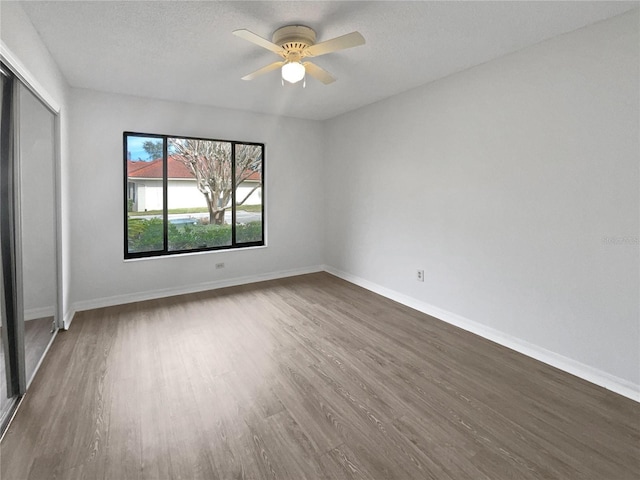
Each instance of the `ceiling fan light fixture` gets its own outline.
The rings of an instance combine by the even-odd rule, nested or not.
[[[298,82],[304,78],[305,74],[305,67],[299,62],[288,62],[283,65],[281,69],[282,77],[283,80],[293,84]]]
[[[268,50],[280,56],[282,60],[270,64],[241,78],[245,80],[251,80],[258,76],[280,68],[282,85],[285,82],[295,84],[302,80],[306,81],[306,74],[327,85],[332,83],[336,80],[331,74],[314,63],[309,61],[301,62],[308,57],[315,57],[365,44],[365,38],[358,32],[354,32],[322,42],[316,43],[316,35],[314,30],[309,27],[301,25],[287,25],[275,31],[271,41],[245,29],[233,30],[234,35],[246,40]]]

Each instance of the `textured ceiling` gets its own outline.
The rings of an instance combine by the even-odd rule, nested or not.
[[[311,119],[326,119],[584,26],[638,7],[638,2],[347,2],[343,1],[309,2],[158,2],[152,1],[100,2],[96,1],[46,2],[33,1],[21,4],[71,86],[127,94]],[[316,58],[314,62],[337,76],[337,82],[327,86],[309,78],[305,89],[299,84],[282,87],[277,70],[250,82],[241,81],[240,77],[278,59],[276,55],[232,35],[232,30],[244,28],[270,39],[274,30],[286,24],[304,24],[316,29],[320,42],[358,29],[368,42],[363,46]]]

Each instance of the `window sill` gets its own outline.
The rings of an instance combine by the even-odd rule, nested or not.
[[[267,248],[267,245],[258,245],[260,246],[255,246],[239,248],[214,250],[193,252],[188,252],[164,255],[152,256],[136,258],[123,259],[123,263],[127,263],[143,261],[166,259],[181,258],[193,256],[216,254],[235,252],[263,249]]]

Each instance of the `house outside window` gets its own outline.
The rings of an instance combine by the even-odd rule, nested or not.
[[[230,141],[124,132],[125,222],[125,258],[133,258],[264,245],[264,145],[259,143]]]

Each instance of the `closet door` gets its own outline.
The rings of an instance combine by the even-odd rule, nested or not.
[[[55,136],[55,116],[30,90],[19,83],[19,106],[18,155],[20,201],[19,206],[20,238],[18,256],[21,261],[22,280],[18,282],[22,291],[22,318],[23,326],[25,371],[27,384],[31,381],[38,365],[48,347],[57,325],[57,287],[55,167],[56,161]]]
[[[0,430],[4,427],[20,396],[25,393],[57,329],[58,295],[57,275],[56,186],[56,116],[32,91],[23,84],[5,64],[0,63],[0,77],[2,81],[0,156],[0,355]]]
[[[0,427],[5,424],[16,398],[15,390],[18,388],[17,379],[14,375],[14,371],[17,365],[15,355],[10,355],[11,346],[14,342],[15,324],[7,321],[12,312],[13,303],[6,303],[6,296],[13,297],[13,285],[12,244],[11,233],[13,229],[12,200],[12,179],[11,162],[13,146],[12,115],[13,85],[11,74],[0,65],[0,204]]]

